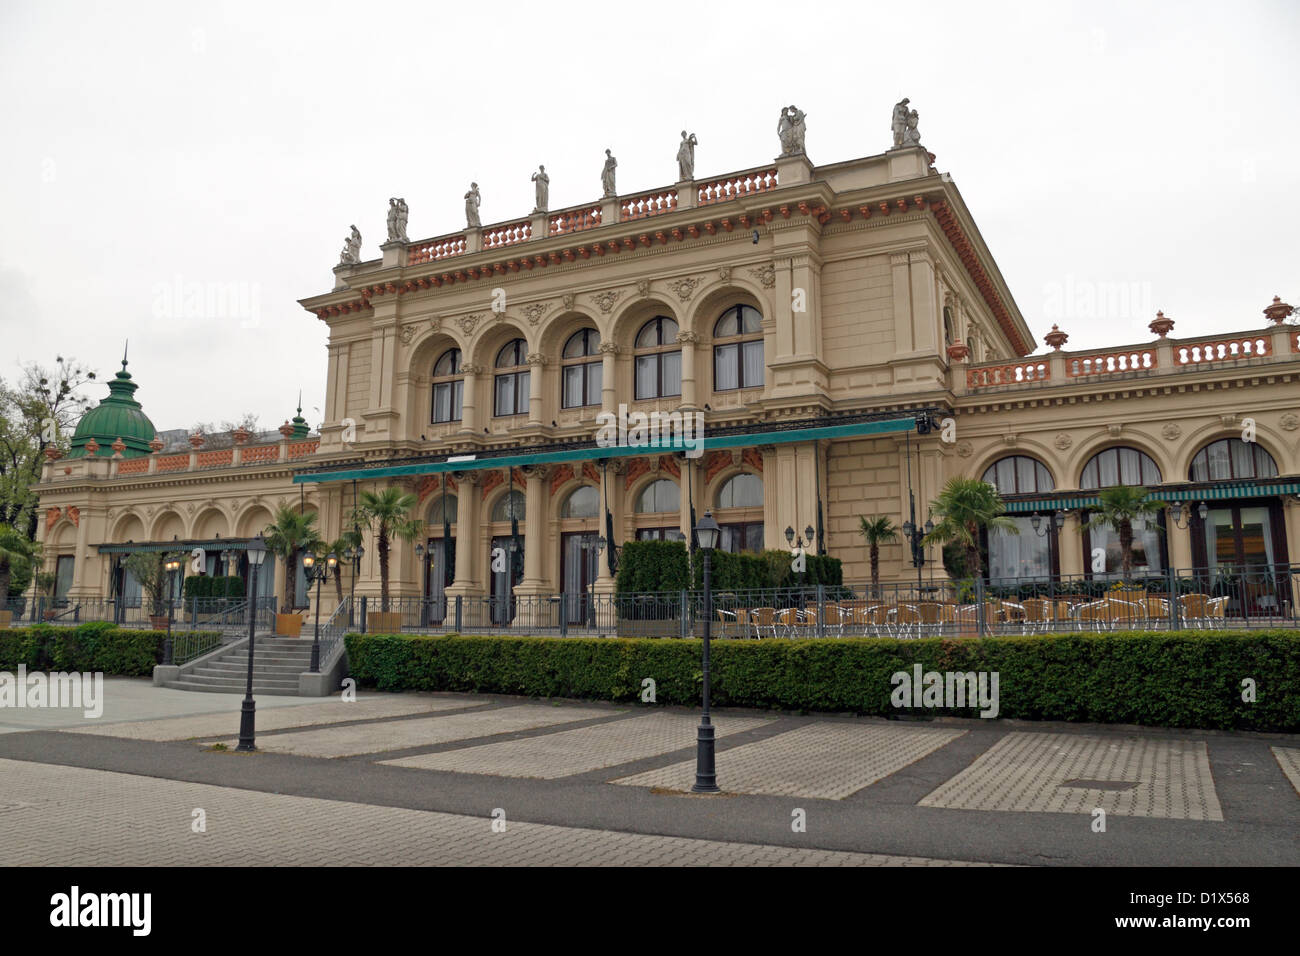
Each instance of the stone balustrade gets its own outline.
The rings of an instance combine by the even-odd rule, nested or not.
[[[1176,345],[1174,349],[1175,362],[1181,366],[1204,364],[1235,359],[1266,356],[1271,354],[1269,339],[1272,333],[1267,333],[1209,341],[1201,341]]]
[[[486,250],[500,248],[528,241],[532,236],[531,221],[526,220],[513,223],[484,228],[482,232],[481,249]]]
[[[620,200],[620,221],[631,221],[668,213],[677,208],[678,200],[678,193],[676,189],[667,189]]]
[[[572,210],[563,211],[549,216],[549,235],[553,236],[565,234],[600,226],[602,222],[602,206],[595,205]]]
[[[1152,369],[1158,366],[1158,357],[1155,347],[1140,348],[1098,353],[1074,354],[1065,356],[1065,369],[1067,378],[1075,378],[1100,374],[1110,374]]]
[[[408,264],[412,265],[435,261],[463,254],[467,251],[467,237],[463,234],[438,238],[414,244],[408,248]]]
[[[778,184],[777,169],[769,168],[733,174],[701,184],[698,188],[698,202],[700,206],[744,198],[775,189]]]
[[[967,388],[972,390],[983,388],[1030,383],[1045,381],[1050,378],[1050,368],[1045,360],[1028,360],[1023,362],[974,367],[967,370]]]

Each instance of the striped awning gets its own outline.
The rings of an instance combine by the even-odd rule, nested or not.
[[[204,540],[174,540],[170,542],[153,542],[100,544],[96,546],[99,553],[104,554],[166,552],[187,552],[200,547],[206,551],[233,550],[241,551],[247,550],[251,539],[246,538],[234,539],[217,538]]]
[[[1300,480],[1274,480],[1255,482],[1219,482],[1190,485],[1153,486],[1148,489],[1152,497],[1171,503],[1269,497],[1300,494]],[[1082,492],[1054,496],[1040,496],[1035,498],[1005,500],[1005,511],[1010,514],[1029,514],[1036,511],[1041,514],[1049,514],[1059,510],[1066,511],[1098,507],[1098,495]]]

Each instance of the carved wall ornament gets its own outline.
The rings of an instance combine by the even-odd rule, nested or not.
[[[576,296],[571,293],[567,293],[562,298],[563,304],[565,309],[568,310],[573,308],[576,302]]]
[[[1293,431],[1300,427],[1300,417],[1293,413],[1287,412],[1280,417],[1279,422],[1281,428],[1289,431]]]
[[[636,286],[639,296],[644,297],[649,295],[651,282],[645,278],[637,281]]]
[[[479,375],[486,371],[486,366],[472,363],[461,364],[461,373],[464,375]]]
[[[774,288],[775,282],[775,270],[774,265],[770,264],[760,267],[751,268],[747,271],[759,281],[763,288],[768,289]]]
[[[545,303],[532,303],[522,308],[522,313],[530,325],[536,326],[548,309],[549,306]]]
[[[1016,446],[1018,443],[1018,435],[1015,433],[1008,433],[1003,436],[1004,443],[1009,446]]]
[[[1232,428],[1236,424],[1237,418],[1236,413],[1226,413],[1219,416],[1224,428]]]
[[[1107,430],[1112,437],[1119,437],[1123,428],[1123,423],[1112,423],[1107,426]]]
[[[416,328],[412,323],[402,327],[399,337],[403,345],[409,345],[414,337]]]
[[[729,280],[731,275],[731,267],[727,266],[723,266],[718,269],[719,278],[724,282]]]
[[[1064,451],[1073,446],[1073,438],[1067,433],[1062,432],[1055,435],[1054,445],[1059,450]]]
[[[696,331],[687,329],[679,332],[676,337],[676,341],[679,343],[695,345],[699,340],[699,335]]]
[[[471,314],[458,317],[456,321],[463,333],[467,335],[471,334],[482,318],[482,314]]]
[[[590,297],[592,302],[598,306],[602,312],[608,314],[622,294],[621,290],[608,290],[603,292],[595,294]]]
[[[676,294],[680,300],[684,302],[690,299],[701,280],[693,278],[682,278],[668,283],[668,288]]]
[[[602,341],[597,348],[600,353],[611,353],[617,355],[620,350],[619,345],[613,341]]]
[[[1164,425],[1161,431],[1162,436],[1167,440],[1172,441],[1176,440],[1182,436],[1182,429],[1178,424],[1171,422]]]
[[[66,510],[66,515],[73,525],[75,527],[79,527],[80,509],[76,506],[69,506]]]
[[[430,330],[437,333],[441,328],[441,321],[442,317],[439,315],[433,315],[428,319]]]
[[[526,360],[528,365],[533,366],[545,366],[548,362],[548,357],[543,353],[537,352],[527,354]]]

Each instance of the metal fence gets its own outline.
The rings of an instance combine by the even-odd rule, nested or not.
[[[148,603],[139,600],[87,598],[53,601],[42,598],[10,598],[2,608],[11,612],[13,625],[24,626],[38,621],[58,625],[73,625],[94,621],[106,621],[125,628],[155,628],[155,619],[164,627],[169,615],[166,609],[159,615],[154,615]],[[173,603],[170,612],[173,634],[179,630],[214,630],[226,632],[248,631],[248,598],[193,598]],[[272,628],[276,603],[274,597],[258,597],[254,611],[257,631]]]
[[[1079,576],[1060,576],[991,587],[983,581],[828,586],[712,591],[711,634],[721,638],[977,636],[983,634],[1018,634],[1132,630],[1298,627],[1296,598],[1300,595],[1300,565],[1272,565],[1244,572],[1234,569],[1197,569],[1134,575],[1124,582]],[[351,617],[354,630],[377,633],[451,633],[677,637],[702,636],[706,598],[701,591],[606,594],[575,593],[428,598],[394,597],[382,611],[378,600],[362,597]]]

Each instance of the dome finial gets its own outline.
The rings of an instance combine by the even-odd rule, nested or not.
[[[124,353],[122,363],[122,367],[124,371],[127,366],[127,357],[129,345],[129,339],[124,341]]]

